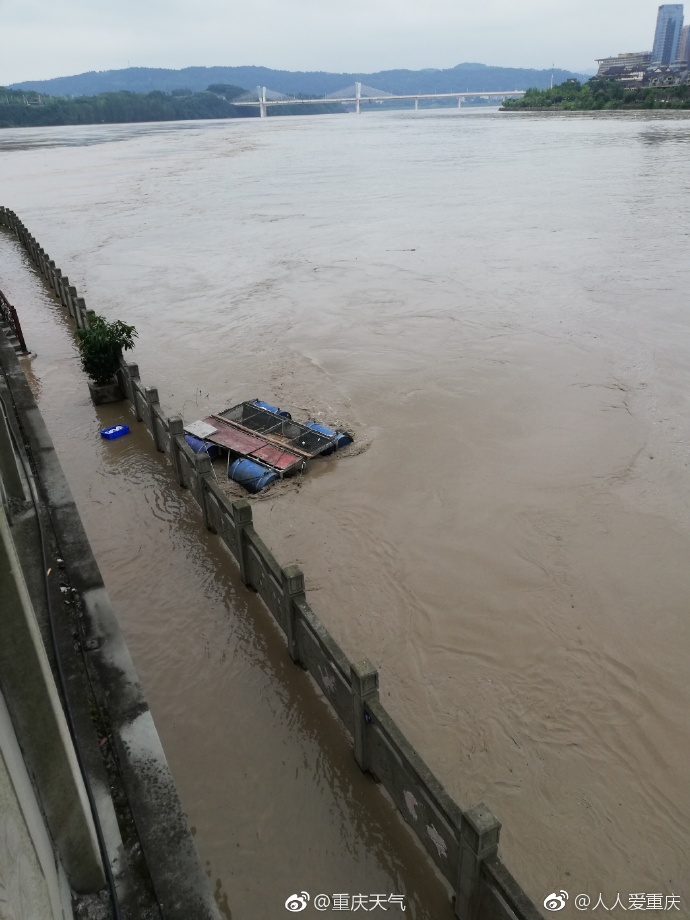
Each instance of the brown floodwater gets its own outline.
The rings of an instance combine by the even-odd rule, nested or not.
[[[489,113],[423,112],[162,125],[16,130],[1,134],[2,204],[12,207],[96,311],[137,325],[136,357],[146,384],[157,386],[164,407],[189,421],[254,396],[355,429],[359,452],[314,463],[307,474],[253,500],[256,527],[282,562],[303,565],[311,604],[353,660],[367,654],[380,668],[383,701],[461,806],[484,800],[503,822],[501,855],[535,901],[560,888],[614,901],[616,893],[661,892],[689,899],[687,855],[690,843],[690,666],[690,340],[687,206],[690,121],[681,115],[521,117]],[[444,917],[445,894],[397,823],[348,761],[347,743],[305,677],[293,668],[267,615],[239,586],[233,569],[143,432],[111,445],[99,443],[97,429],[123,409],[94,413],[63,318],[10,242],[1,240],[2,287],[26,321],[34,384],[117,607],[204,859],[236,918],[274,916],[291,890],[406,889],[415,916]]]
[[[289,660],[281,633],[254,593],[247,591],[221,542],[206,531],[191,493],[177,489],[169,463],[154,449],[148,433],[122,404],[95,409],[90,401],[65,312],[50,295],[17,244],[0,231],[0,261],[7,298],[22,305],[22,327],[38,357],[21,361],[52,435],[140,675],[198,847],[223,917],[238,920],[270,920],[283,915],[285,899],[294,892],[402,895],[408,915],[425,920],[453,917],[448,891],[374,783],[360,773],[342,729],[305,674]],[[131,425],[131,436],[112,443],[101,440],[99,429],[123,421]]]

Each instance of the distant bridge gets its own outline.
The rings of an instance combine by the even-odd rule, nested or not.
[[[508,98],[518,98],[524,95],[524,91],[477,92],[426,93],[398,95],[370,87],[358,82],[350,86],[324,97],[304,99],[295,98],[263,87],[259,87],[232,100],[232,105],[259,107],[261,118],[266,117],[268,107],[275,106],[321,104],[329,102],[337,102],[354,104],[356,113],[360,115],[362,101],[376,102],[380,103],[393,101],[414,100],[416,111],[420,100],[456,99],[459,108],[463,99],[473,98],[502,100]]]

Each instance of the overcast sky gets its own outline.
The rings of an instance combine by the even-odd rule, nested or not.
[[[277,69],[367,72],[397,68],[446,68],[467,61],[506,66],[546,68],[552,65],[575,71],[596,67],[595,58],[620,52],[651,49],[658,4],[647,0],[419,0],[207,0],[0,0],[0,84],[134,66],[163,67],[261,65]]]

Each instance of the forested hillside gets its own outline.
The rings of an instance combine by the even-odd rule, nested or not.
[[[260,85],[288,94],[326,95],[351,85],[356,81],[397,94],[447,92],[494,91],[548,87],[552,81],[552,71],[496,67],[473,63],[463,63],[453,68],[440,70],[394,70],[366,73],[291,72],[253,66],[239,67],[191,67],[180,70],[133,68],[90,73],[39,81],[26,81],[12,86],[17,89],[28,89],[56,96],[75,95],[96,95],[101,93],[126,91],[144,93],[156,90],[167,92],[183,88],[198,92],[213,83],[226,83],[253,89]],[[580,75],[558,69],[553,71],[553,80],[558,83]]]

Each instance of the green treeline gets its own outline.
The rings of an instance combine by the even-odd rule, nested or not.
[[[252,114],[252,110],[233,106],[228,99],[241,95],[245,91],[237,87],[223,87],[230,92],[221,94],[207,91],[193,94],[185,90],[176,90],[169,94],[159,91],[147,93],[118,92],[72,98],[43,96],[33,93],[0,89],[0,127],[44,126],[162,121],[240,117]]]
[[[683,109],[690,108],[690,84],[659,87],[642,86],[628,87],[615,80],[592,79],[583,84],[576,81],[569,81],[545,90],[529,89],[521,99],[505,100],[503,107],[507,111],[526,110],[550,110],[573,111],[636,109]]]
[[[158,91],[139,93],[126,91],[102,93],[96,96],[82,96],[74,98],[44,96],[34,91],[18,91],[0,87],[0,128],[16,127],[145,122],[256,117],[259,113],[258,107],[234,106],[231,101],[246,91],[242,88],[226,84],[213,84],[204,92],[192,92],[186,89],[176,89],[169,93]],[[306,106],[282,106],[268,109],[268,114],[314,114],[343,111],[339,105],[325,103]]]

